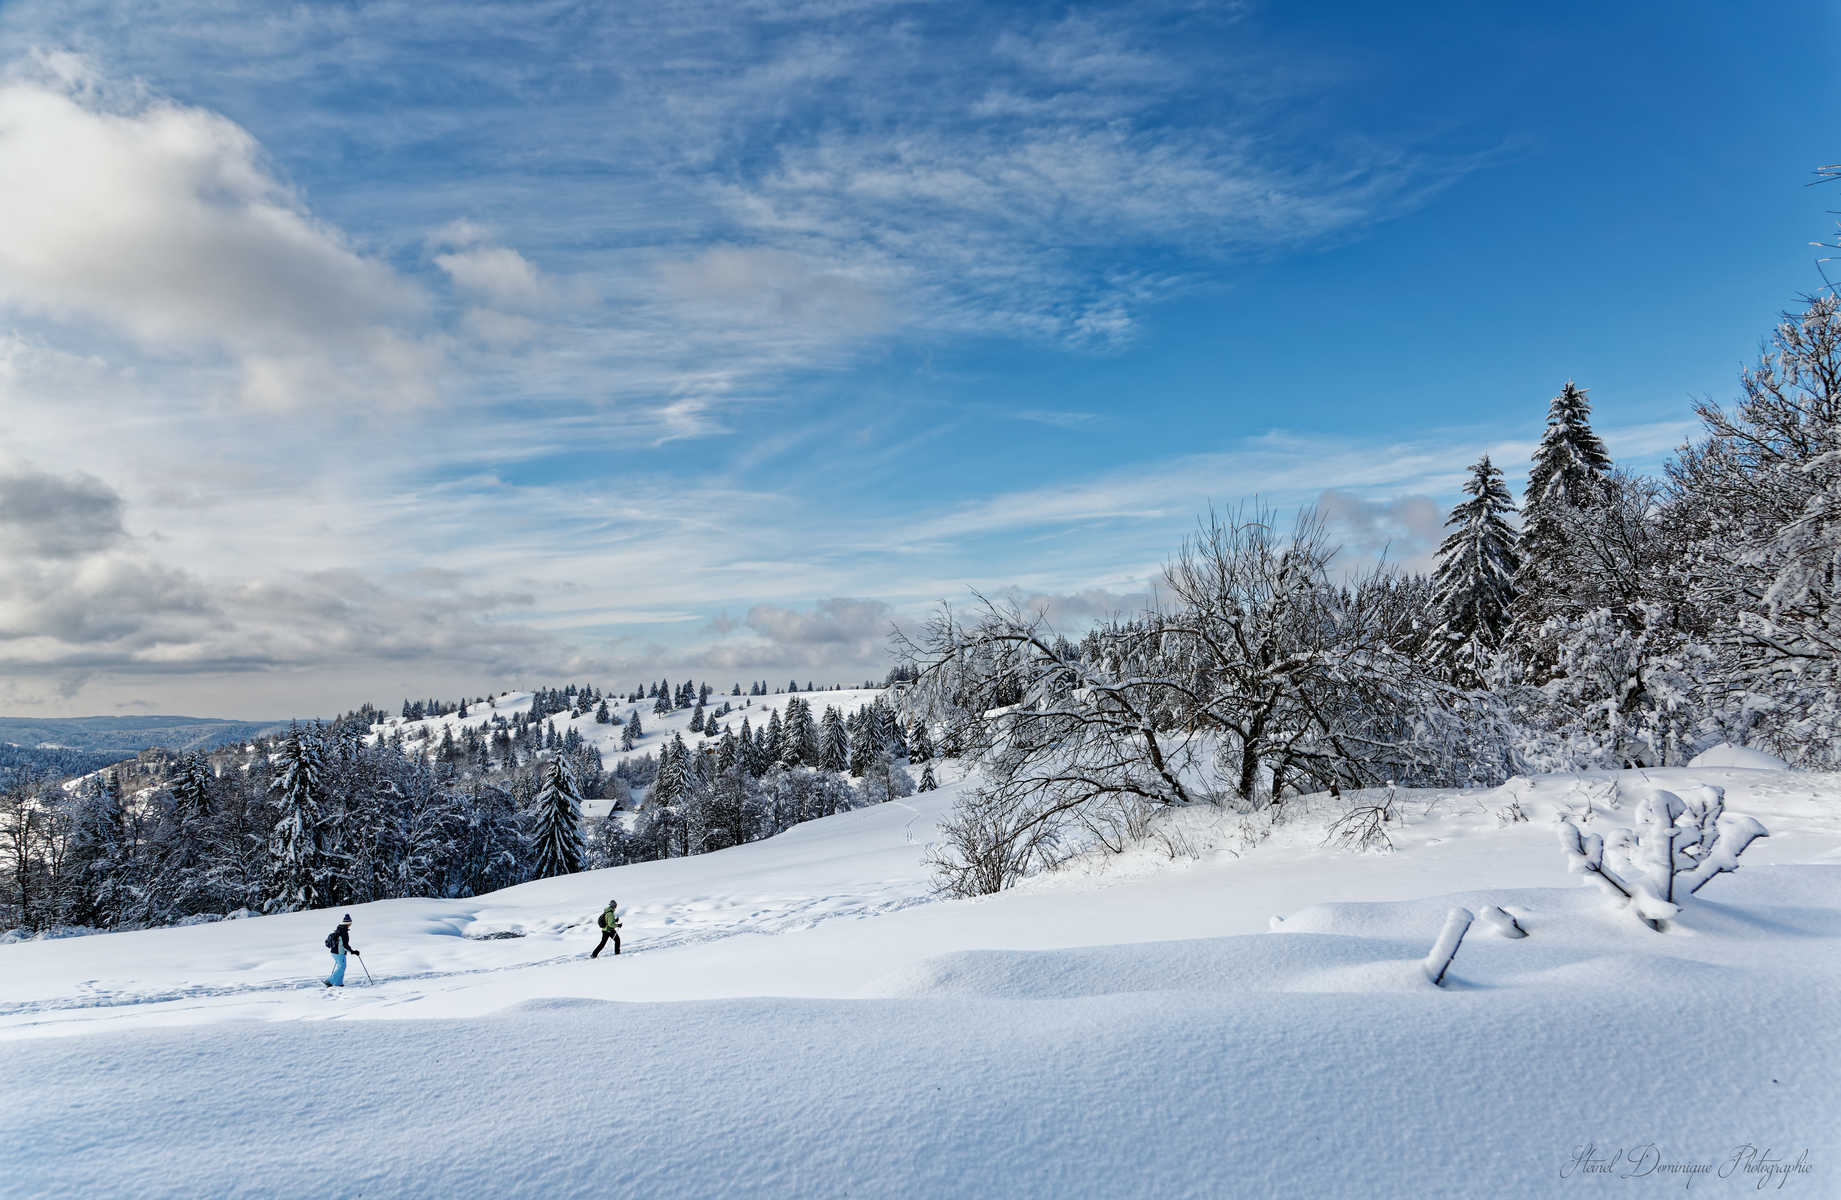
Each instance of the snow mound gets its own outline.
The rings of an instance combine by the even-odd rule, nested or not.
[[[1761,751],[1721,742],[1696,756],[1689,763],[1690,768],[1726,768],[1768,770],[1789,770],[1789,765],[1785,760]]]

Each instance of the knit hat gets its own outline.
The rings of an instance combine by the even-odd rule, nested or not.
[[[352,916],[348,913],[343,916],[341,923],[348,925],[352,923]]]

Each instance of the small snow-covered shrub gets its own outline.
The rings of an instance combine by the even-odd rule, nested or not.
[[[1188,829],[1173,821],[1163,821],[1155,831],[1154,841],[1167,855],[1172,862],[1182,859],[1199,860],[1205,851]]]
[[[1388,823],[1399,819],[1395,808],[1399,790],[1391,782],[1379,794],[1365,793],[1352,804],[1348,811],[1331,823],[1326,838],[1326,844],[1332,843],[1347,849],[1382,852],[1391,850],[1393,846],[1385,828]]]
[[[1045,808],[1031,802],[1035,797],[1000,788],[986,787],[967,792],[940,827],[941,840],[928,848],[927,859],[942,893],[960,898],[994,894],[1012,886],[1028,874],[1054,866],[1066,857],[1065,835],[1073,817],[1069,808]]]
[[[1703,784],[1678,793],[1652,787],[1635,808],[1635,827],[1614,827],[1605,835],[1585,833],[1573,819],[1562,820],[1561,841],[1573,872],[1596,879],[1652,929],[1660,930],[1665,920],[1679,913],[1681,903],[1718,874],[1737,869],[1739,856],[1758,838],[1769,836],[1762,824],[1750,817],[1723,813],[1723,789]]]
[[[1502,826],[1518,823],[1525,823],[1529,821],[1529,816],[1519,803],[1519,799],[1512,799],[1507,805],[1497,810],[1496,817],[1498,824]]]

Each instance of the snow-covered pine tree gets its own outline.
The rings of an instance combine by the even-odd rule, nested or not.
[[[567,756],[558,754],[546,763],[541,787],[535,801],[536,817],[536,878],[547,878],[576,872],[582,869],[586,858],[586,846],[581,824],[581,799]]]
[[[766,725],[755,742],[764,770],[779,762],[784,729],[779,709],[771,710]]]
[[[623,729],[621,741],[621,750],[626,751],[631,750],[643,734],[639,713],[636,707],[631,713]]]
[[[207,819],[211,812],[210,773],[201,756],[196,753],[188,753],[179,760],[169,786],[177,812],[184,823],[198,823]]]
[[[612,722],[611,713],[607,701],[603,697],[595,711],[595,723],[606,725]]]
[[[1522,511],[1523,519],[1518,548],[1520,562],[1515,584],[1516,599],[1514,622],[1530,633],[1552,616],[1567,613],[1573,607],[1564,565],[1569,545],[1569,528],[1577,513],[1601,499],[1612,461],[1589,423],[1591,408],[1584,390],[1568,380],[1561,393],[1552,399],[1546,430],[1533,458]]]
[[[785,709],[785,718],[781,727],[779,764],[789,769],[814,762],[817,757],[817,730],[811,715],[809,702],[796,696],[789,699]]]
[[[899,723],[892,708],[878,699],[870,708],[870,725],[878,750],[896,758],[906,757],[907,748],[901,732]]]
[[[269,862],[265,909],[271,912],[299,911],[324,903],[326,863],[322,809],[327,797],[327,773],[319,727],[303,728],[295,723],[280,746],[271,789],[278,797],[279,815],[268,840]]]
[[[937,786],[931,762],[924,764],[922,775],[918,787],[918,791],[925,792],[936,790]]]
[[[840,712],[833,706],[826,706],[820,730],[820,765],[826,770],[834,772],[847,771],[849,763],[849,740]]]
[[[71,798],[69,834],[56,882],[60,896],[61,918],[64,923],[79,925],[114,926],[125,916],[128,903],[124,866],[127,819],[121,788],[113,769],[93,778]]]
[[[916,720],[911,727],[909,741],[911,762],[926,763],[932,760],[935,753],[928,727],[924,720]]]
[[[712,823],[710,781],[704,777],[708,756],[701,753],[694,753],[694,768],[686,773],[686,785],[680,807],[684,831],[684,851],[686,855],[699,855],[712,848],[709,843]]]
[[[1434,596],[1442,621],[1431,642],[1429,655],[1449,676],[1469,687],[1478,685],[1488,656],[1496,648],[1508,621],[1519,560],[1515,531],[1503,517],[1516,510],[1502,475],[1486,454],[1473,466],[1463,491],[1471,498],[1455,506],[1446,524],[1452,531],[1438,549]]]
[[[866,706],[853,712],[846,723],[850,746],[848,762],[850,774],[861,777],[865,775],[872,769],[877,753],[877,744],[869,711]]]
[[[654,807],[671,807],[681,800],[685,787],[685,764],[680,760],[679,751],[684,749],[681,737],[675,737],[660,749],[657,773],[652,786],[649,798]]]

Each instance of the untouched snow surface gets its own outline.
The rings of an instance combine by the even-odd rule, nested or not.
[[[1782,759],[1759,750],[1722,743],[1694,756],[1689,765],[1695,768],[1738,768],[1772,770],[1787,770],[1789,765]]]
[[[391,901],[352,909],[372,988],[355,961],[342,993],[319,987],[331,911],[0,947],[0,1195],[673,1196],[1563,1196],[1581,1194],[1841,1194],[1841,779],[1724,767],[1518,781],[1490,792],[1407,793],[1389,855],[1323,850],[1324,799],[1254,843],[1227,814],[1185,813],[1153,847],[1072,868],[984,901],[933,902],[922,857],[952,790],[836,816],[730,852],[533,883],[469,901]],[[1554,821],[1591,806],[1596,829],[1628,817],[1636,787],[1724,786],[1728,811],[1759,817],[1772,832],[1657,935],[1566,872]],[[1452,907],[1512,912],[1530,936],[1510,941],[1479,919],[1439,989],[1419,965]],[[588,962],[594,913],[615,896],[628,908],[625,955]],[[1531,819],[1500,823],[1511,800]]]

